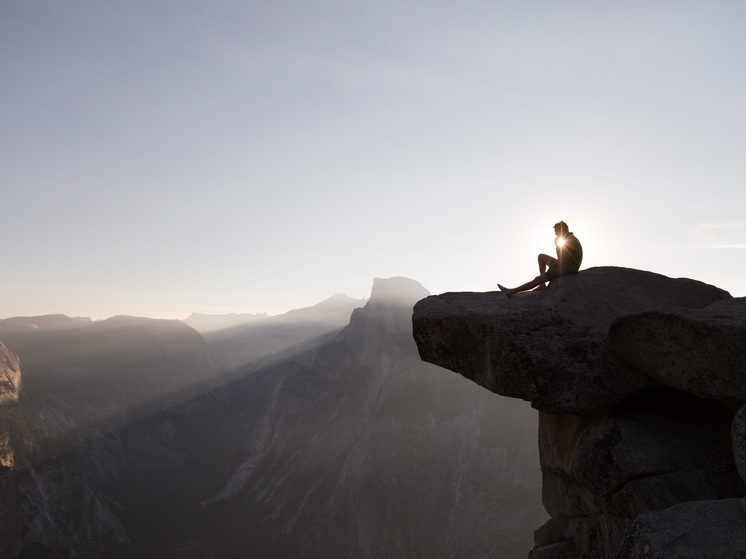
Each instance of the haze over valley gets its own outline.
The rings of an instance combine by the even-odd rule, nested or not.
[[[536,440],[537,416],[528,404],[494,395],[453,373],[420,361],[411,333],[411,306],[428,293],[419,283],[405,278],[377,279],[367,302],[338,295],[317,305],[275,317],[255,318],[201,335],[183,322],[125,317],[94,321],[57,315],[0,320],[0,340],[20,356],[22,387],[18,403],[2,407],[1,440],[5,465],[0,476],[3,557],[21,557],[47,554],[124,557],[231,557],[248,552],[267,557],[378,557],[521,556],[530,548],[533,528],[544,521]],[[230,365],[221,364],[212,356],[215,347],[222,347]]]

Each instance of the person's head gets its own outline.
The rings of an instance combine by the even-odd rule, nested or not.
[[[561,237],[566,236],[569,232],[569,227],[564,221],[560,221],[554,225],[554,229],[556,236]]]

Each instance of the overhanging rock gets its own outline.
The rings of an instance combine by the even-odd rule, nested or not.
[[[547,290],[518,294],[509,299],[499,292],[479,293],[448,293],[427,297],[414,306],[413,333],[422,359],[457,372],[496,393],[529,401],[540,411],[555,414],[598,415],[638,389],[653,386],[661,382],[632,366],[609,346],[609,329],[615,320],[627,316],[657,311],[676,312],[706,307],[714,302],[733,299],[725,290],[690,279],[672,279],[659,274],[619,267],[596,267],[554,281]]]

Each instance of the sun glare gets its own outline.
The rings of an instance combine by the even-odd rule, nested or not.
[[[561,247],[565,245],[566,239],[563,237],[558,237],[556,241],[556,243],[557,247]]]

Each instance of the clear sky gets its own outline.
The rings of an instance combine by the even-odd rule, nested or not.
[[[584,266],[619,265],[703,280],[745,297],[746,291],[746,1],[568,1],[210,0],[0,0],[0,255],[0,317],[56,313],[104,318],[116,314],[182,318],[193,312],[276,312],[311,305],[340,291],[357,298],[369,295],[373,277],[408,276],[433,292],[494,290],[496,282],[514,286],[536,276],[536,253],[553,251],[553,223],[564,218],[585,246]]]

